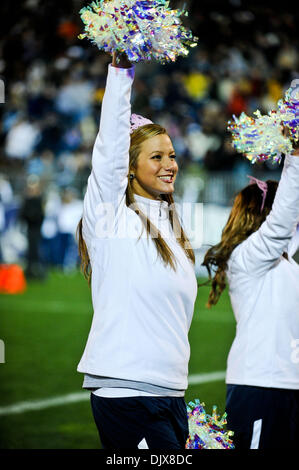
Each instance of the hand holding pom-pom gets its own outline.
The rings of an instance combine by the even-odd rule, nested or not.
[[[279,100],[277,104],[279,114],[282,122],[289,130],[289,137],[295,144],[298,143],[299,137],[299,79],[297,86],[291,87],[286,91],[284,99]]]
[[[181,23],[180,16],[187,13],[183,10],[171,10],[168,6],[170,1],[162,0],[150,0],[146,1],[126,0],[96,0],[89,6],[82,8],[80,12],[81,18],[85,26],[85,33],[78,35],[80,39],[87,37],[102,50],[111,53],[115,51],[126,53],[129,61],[134,62],[155,59],[163,63],[170,61],[175,61],[178,55],[186,56],[189,52],[187,46],[194,47],[197,42],[197,38],[193,37],[191,31],[186,29]]]
[[[112,60],[112,65],[115,67],[124,68],[128,68],[132,67],[132,65],[127,56],[125,53],[121,54],[114,52],[113,51]]]

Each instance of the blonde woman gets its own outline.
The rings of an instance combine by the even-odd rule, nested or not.
[[[103,448],[142,448],[183,449],[188,435],[188,427],[184,394],[187,384],[189,349],[188,332],[192,318],[197,289],[194,267],[194,253],[182,228],[173,204],[173,193],[178,167],[172,142],[164,128],[140,117],[131,116],[130,96],[135,69],[125,56],[114,57],[109,69],[101,115],[100,128],[93,151],[91,172],[84,201],[83,217],[79,225],[79,246],[84,273],[90,281],[94,313],[88,340],[77,370],[85,374],[83,387],[91,390],[91,405]]]
[[[295,227],[299,222],[299,149],[295,149],[292,155],[287,155],[279,184],[274,181],[263,182],[250,176],[250,183],[236,197],[227,223],[223,230],[220,243],[208,250],[203,263],[208,269],[213,284],[209,297],[209,306],[216,304],[228,281],[230,298],[237,324],[236,335],[229,353],[226,376],[227,390],[226,410],[228,414],[228,428],[234,431],[234,444],[236,449],[258,448],[262,449],[281,448],[297,448],[299,439],[299,373],[298,354],[299,328],[299,267],[292,257],[299,247],[299,237]]]

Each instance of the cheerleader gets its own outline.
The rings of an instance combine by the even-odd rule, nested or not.
[[[208,306],[216,304],[228,281],[230,299],[236,320],[236,335],[229,353],[226,372],[227,394],[226,409],[228,416],[228,426],[234,433],[235,449],[244,449],[297,448],[299,440],[299,363],[294,350],[299,338],[299,266],[292,258],[299,246],[299,239],[295,229],[299,221],[299,149],[295,149],[292,154],[286,156],[280,182],[269,181],[263,182],[251,177],[250,182],[236,197],[227,223],[222,233],[221,242],[207,251],[203,264],[207,267],[210,279],[212,269],[216,268],[213,274],[212,287],[209,297]]]
[[[130,98],[135,69],[124,54],[118,57],[114,54],[109,70],[102,106],[99,133],[95,142],[92,158],[92,170],[88,180],[82,219],[79,224],[79,247],[84,273],[90,281],[94,314],[86,346],[77,370],[84,374],[83,388],[91,390],[91,406],[102,445],[104,449],[132,448],[183,449],[188,435],[188,424],[184,394],[187,387],[188,363],[190,352],[188,332],[192,318],[197,289],[194,267],[194,253],[180,224],[173,202],[174,185],[178,170],[174,148],[166,130],[146,119],[131,114]]]

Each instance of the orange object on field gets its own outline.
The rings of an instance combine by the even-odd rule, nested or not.
[[[19,265],[15,264],[7,265],[9,264],[0,264],[0,293],[6,293],[10,294],[23,293],[26,288],[26,281],[23,270]]]

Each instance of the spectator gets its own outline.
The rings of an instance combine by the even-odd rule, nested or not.
[[[30,175],[27,180],[26,194],[20,210],[20,219],[24,221],[27,225],[27,235],[28,247],[26,256],[27,264],[25,273],[28,278],[32,278],[41,279],[45,276],[45,272],[41,263],[40,256],[40,251],[41,227],[44,216],[42,201],[41,187],[39,178],[35,175]]]
[[[76,190],[72,188],[63,189],[61,201],[61,206],[58,217],[58,227],[60,243],[60,260],[62,269],[66,272],[73,270],[76,266],[78,260],[76,239],[75,241],[76,230],[83,211],[83,203],[78,197]]]
[[[37,143],[40,138],[40,131],[36,125],[32,123],[24,117],[20,117],[16,123],[12,126],[7,135],[6,141],[5,148],[6,155],[10,158],[16,159],[25,160],[31,155]]]

